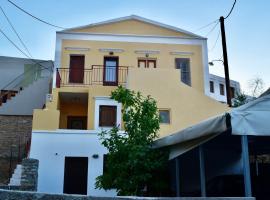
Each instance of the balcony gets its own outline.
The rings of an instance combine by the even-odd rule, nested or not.
[[[109,67],[111,66],[97,65],[92,65],[91,68],[82,68],[84,67],[76,68],[57,68],[56,79],[56,86],[57,88],[64,87],[76,86],[83,87],[93,85],[116,86],[121,85],[125,85],[127,80],[128,70],[128,66],[120,66],[114,67],[116,66]]]

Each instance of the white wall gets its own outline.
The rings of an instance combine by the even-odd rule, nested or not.
[[[115,196],[116,192],[113,190],[107,191],[95,189],[95,178],[103,173],[103,155],[107,153],[106,148],[102,145],[96,132],[87,130],[58,130],[53,132],[47,131],[34,131],[32,134],[32,141],[30,153],[30,158],[34,158],[39,160],[38,183],[38,192],[54,193],[61,194],[63,193],[64,174],[64,161],[66,156],[79,157],[88,157],[88,183],[87,194],[94,196]],[[99,157],[95,160],[92,156],[97,153]]]
[[[210,92],[210,85],[208,89],[209,89],[209,96],[218,101],[223,102],[227,102],[226,91],[227,93],[225,83],[225,78],[211,74],[209,75],[209,79],[208,86],[212,80],[214,83],[214,93]],[[230,80],[230,86],[235,88],[235,92],[236,94],[240,92],[240,83],[236,81],[232,80]],[[220,90],[219,85],[222,84],[224,85],[224,95],[222,95],[220,94]]]

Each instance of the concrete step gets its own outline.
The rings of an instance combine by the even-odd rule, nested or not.
[[[11,176],[10,181],[8,185],[11,186],[20,186],[21,184],[22,167],[22,166],[23,165],[18,164],[15,169],[13,175],[12,173],[12,178]]]

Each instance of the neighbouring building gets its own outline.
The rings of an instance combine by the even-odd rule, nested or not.
[[[42,108],[46,101],[46,94],[50,92],[52,80],[52,73],[53,65],[52,61],[38,60],[34,60],[23,58],[0,56],[0,184],[7,184],[15,166],[26,154],[30,144],[31,136],[33,112],[34,109]]]
[[[210,97],[211,97],[223,103],[226,103],[227,101],[226,95],[227,95],[226,87],[225,82],[225,78],[213,74],[209,74],[209,91]],[[240,84],[239,82],[234,80],[230,80],[230,87],[231,97],[232,99],[236,97],[238,93],[239,95],[241,90],[240,88]]]
[[[116,196],[115,190],[106,191],[95,188],[95,178],[103,173],[104,155],[108,152],[99,140],[98,133],[102,130],[109,129],[116,125],[123,127],[121,115],[121,104],[110,99],[110,93],[120,85],[132,90],[139,91],[144,95],[150,95],[156,99],[161,118],[161,124],[159,133],[160,137],[164,137],[210,117],[224,112],[229,109],[227,106],[209,97],[209,77],[207,47],[207,39],[176,27],[171,26],[133,15],[56,32],[56,41],[54,77],[52,92],[44,109],[35,109],[33,117],[33,125],[30,158],[39,159],[38,186],[38,192],[83,194],[97,196]]]

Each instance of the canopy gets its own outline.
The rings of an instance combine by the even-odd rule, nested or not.
[[[220,134],[226,131],[230,128],[232,128],[232,134],[237,135],[270,135],[270,94],[265,94],[257,99],[242,106],[233,109],[228,113],[211,118],[204,121],[168,136],[159,139],[155,141],[153,147],[155,148],[170,147],[170,154],[169,159],[172,159],[206,142]]]
[[[244,105],[234,109],[230,112],[231,118],[232,130],[232,134],[237,135],[247,135],[266,136],[270,136],[270,94],[259,97],[258,99],[257,99]]]

